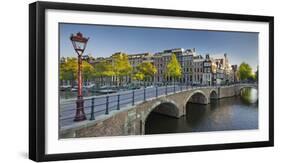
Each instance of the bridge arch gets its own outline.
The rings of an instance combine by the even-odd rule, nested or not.
[[[253,88],[257,89],[257,86],[255,85],[247,85],[243,86],[240,86],[239,91],[239,93],[242,89],[247,88]]]
[[[196,90],[194,91],[187,97],[185,101],[185,105],[189,102],[193,103],[204,104],[208,104],[208,95],[206,95],[203,91],[199,90]]]
[[[210,92],[209,96],[210,98],[210,100],[214,100],[219,98],[218,92],[214,89],[213,88]]]
[[[146,132],[145,130],[146,128],[148,118],[151,114],[152,112],[160,114],[174,118],[179,118],[180,116],[180,110],[176,103],[174,101],[168,100],[166,101],[162,101],[152,106],[145,114],[142,119],[141,126],[142,124],[142,131],[141,131],[144,135]]]
[[[253,84],[248,84],[250,85],[241,85],[237,88],[236,93],[236,95],[241,95],[242,90],[246,88],[253,88],[258,89],[257,85]]]

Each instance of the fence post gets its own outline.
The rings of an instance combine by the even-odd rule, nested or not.
[[[120,94],[118,94],[117,97],[117,110],[120,110]]]
[[[109,96],[106,96],[106,110],[105,114],[109,114],[109,106],[108,108],[109,102]]]
[[[144,102],[146,99],[146,88],[144,88]]]
[[[175,82],[174,85],[174,94],[176,91],[175,86]]]
[[[156,99],[158,96],[158,87],[156,85]]]
[[[135,91],[133,89],[132,94],[132,105],[136,104],[134,102]]]
[[[167,84],[165,87],[165,93],[167,96]]]
[[[94,109],[95,101],[94,100],[96,99],[92,98],[91,101],[91,115],[90,120],[95,120],[95,116]]]

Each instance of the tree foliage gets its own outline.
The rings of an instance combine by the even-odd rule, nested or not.
[[[77,79],[77,59],[75,58],[67,58],[65,61],[65,62],[60,63],[60,80],[75,80],[76,77]]]
[[[111,77],[115,75],[115,73],[113,69],[112,63],[110,63],[104,60],[105,61],[101,61],[94,64],[94,76],[100,78],[101,82],[104,82],[104,77]]]
[[[259,73],[258,67],[257,66],[257,71],[255,73],[255,80],[258,81]]]
[[[136,71],[135,70],[134,74],[133,78],[136,80],[142,81],[154,76],[154,75],[157,71],[156,67],[151,63],[149,62],[143,62],[138,65],[137,64]]]
[[[145,77],[145,75],[141,72],[135,72],[133,78],[134,80],[143,81]]]
[[[171,77],[174,79],[177,78],[181,77],[182,73],[182,69],[181,66],[178,61],[175,54],[172,54],[171,59],[166,68],[166,76]]]
[[[68,57],[64,62],[60,63],[60,80],[64,80],[75,81],[77,78],[78,65],[77,58],[72,58]],[[92,79],[94,73],[94,69],[92,65],[85,61],[82,61],[82,76],[83,80],[88,80]]]
[[[82,61],[82,74],[83,80],[91,80],[94,76],[94,67],[86,61]]]
[[[114,55],[113,54],[112,59],[114,71],[117,77],[118,76],[126,76],[130,74],[132,70],[132,67],[129,62],[128,55],[124,53],[119,53]]]
[[[240,80],[253,79],[254,79],[254,75],[253,75],[251,66],[248,64],[244,62],[242,62],[239,67],[238,72],[238,73]]]
[[[94,76],[99,77],[107,77],[114,76],[115,74],[115,72],[114,72],[112,64],[105,61],[100,61],[102,62],[99,62],[95,64],[94,65]]]
[[[131,75],[132,71],[132,67],[129,62],[128,55],[124,53],[119,53],[112,56],[112,58],[113,70],[115,74],[115,77],[116,75],[119,79],[119,83],[117,80],[117,83],[122,84],[123,78],[123,77],[127,76],[126,77]]]

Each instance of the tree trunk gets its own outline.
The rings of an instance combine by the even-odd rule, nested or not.
[[[70,80],[71,88],[74,88],[74,80]]]

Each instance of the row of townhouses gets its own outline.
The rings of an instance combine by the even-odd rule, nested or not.
[[[172,54],[175,54],[179,63],[180,63],[182,71],[182,77],[175,80],[183,84],[194,85],[198,84],[205,85],[216,85],[234,83],[238,82],[237,71],[237,65],[232,65],[230,64],[226,53],[222,56],[214,58],[208,54],[204,56],[197,54],[195,48],[186,50],[182,48],[176,48],[162,51],[154,54],[148,53],[133,54],[129,54],[128,57],[131,66],[135,69],[137,65],[143,62],[150,62],[156,67],[157,71],[153,78],[151,78],[149,82],[160,83],[173,82],[172,78],[165,75],[166,68],[171,59]],[[112,63],[112,56],[122,52],[118,52],[107,58],[96,58],[94,59],[89,57],[83,58],[93,65],[97,63],[105,60]],[[130,82],[133,80],[129,77],[125,77],[124,80],[126,82]],[[106,80],[116,80],[112,77]]]
[[[170,82],[173,80],[170,78],[165,76],[166,67],[169,62],[171,58],[172,54],[175,54],[179,63],[180,63],[182,70],[182,77],[176,80],[179,82],[189,84],[197,84],[208,85],[219,84],[234,83],[238,81],[237,72],[237,65],[232,65],[230,64],[226,53],[222,56],[218,58],[212,58],[208,53],[204,56],[196,54],[195,48],[185,50],[181,48],[165,50],[163,52],[155,53],[154,55],[150,55],[150,60],[158,70],[154,76],[154,82]],[[149,59],[144,59],[147,60]]]

